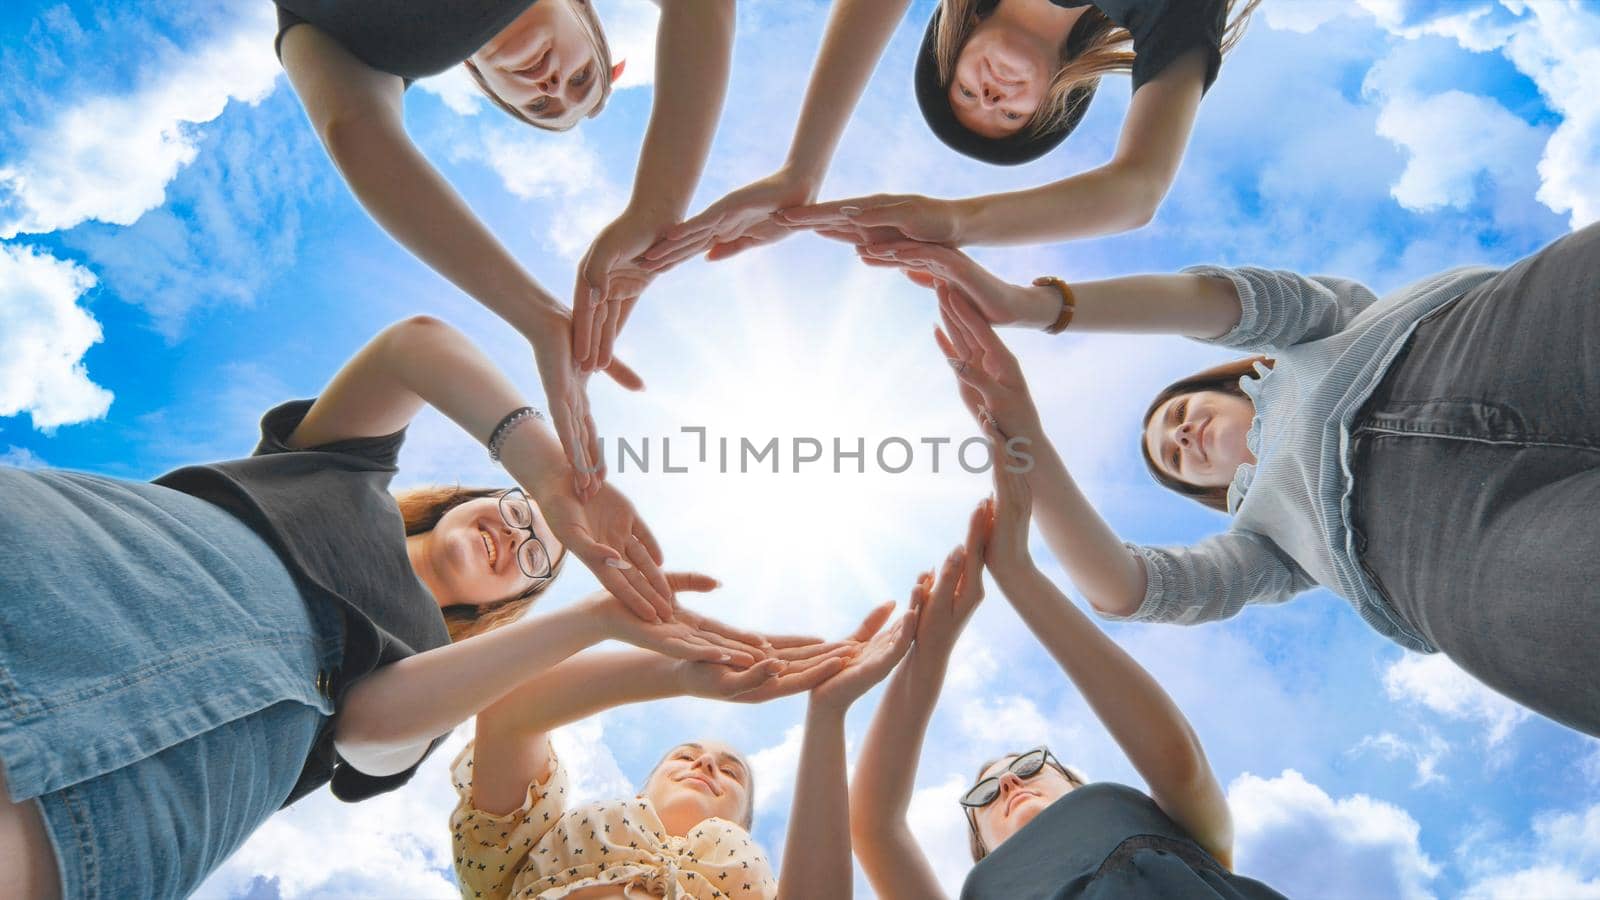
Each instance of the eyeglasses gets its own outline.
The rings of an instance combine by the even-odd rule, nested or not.
[[[1048,761],[1055,758],[1057,767],[1064,772],[1064,768],[1047,747],[1039,746],[1020,755],[1010,763],[1006,770],[1022,779],[1028,779],[1038,774]],[[974,809],[981,808],[993,802],[999,794],[1000,776],[990,776],[979,781],[962,796],[959,801],[962,806]],[[1075,784],[1076,780],[1067,774],[1068,781]]]
[[[528,536],[517,545],[515,554],[519,568],[524,574],[533,579],[549,578],[552,574],[552,563],[546,547],[533,530],[534,515],[530,501],[520,489],[513,488],[503,493],[498,500],[499,513],[506,525],[515,529],[526,531]]]

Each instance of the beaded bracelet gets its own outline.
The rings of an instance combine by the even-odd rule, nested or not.
[[[507,436],[520,424],[530,419],[544,420],[543,414],[531,406],[523,406],[512,411],[502,418],[492,432],[486,444],[491,460],[496,463],[501,462],[500,449]]]
[[[1057,277],[1051,276],[1042,276],[1033,280],[1033,285],[1054,287],[1060,292],[1062,299],[1062,305],[1057,317],[1053,323],[1044,329],[1048,334],[1055,335],[1065,330],[1071,323],[1075,310],[1075,298],[1069,285]]]

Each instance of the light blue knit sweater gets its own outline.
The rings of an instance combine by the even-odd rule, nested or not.
[[[1189,547],[1127,546],[1143,560],[1149,581],[1143,602],[1131,616],[1106,618],[1191,624],[1235,616],[1247,603],[1277,603],[1319,584],[1347,598],[1371,627],[1409,649],[1432,653],[1436,649],[1398,617],[1367,578],[1355,555],[1349,526],[1351,487],[1349,440],[1353,420],[1420,319],[1496,275],[1499,270],[1480,267],[1456,269],[1418,282],[1380,300],[1367,288],[1350,280],[1260,269],[1199,266],[1184,271],[1228,279],[1235,285],[1243,308],[1240,321],[1229,333],[1206,342],[1275,357],[1275,368],[1257,367],[1258,377],[1246,376],[1239,382],[1256,406],[1246,443],[1258,462],[1240,465],[1227,494],[1232,528]]]

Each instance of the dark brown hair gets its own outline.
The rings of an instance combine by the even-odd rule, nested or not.
[[[1228,362],[1205,370],[1170,384],[1156,395],[1143,416],[1140,438],[1141,453],[1152,477],[1161,485],[1180,494],[1194,499],[1208,507],[1227,514],[1227,485],[1202,487],[1174,477],[1164,472],[1156,465],[1144,436],[1151,420],[1160,406],[1175,397],[1205,391],[1216,391],[1238,397],[1246,397],[1239,385],[1239,378],[1254,374],[1255,363],[1260,362],[1271,368],[1275,362],[1267,356],[1254,356]]]
[[[969,824],[969,847],[974,863],[982,860],[989,851],[984,845],[978,831],[975,809],[963,806],[963,812]],[[1075,786],[1081,786],[1086,783],[1082,775],[1060,763],[1052,754],[1048,754],[1045,762]],[[974,785],[984,778],[984,774],[993,765],[1008,756],[1019,756],[1023,754],[1007,754],[987,760],[980,766],[973,781]]]
[[[1131,48],[1132,36],[1093,5],[1083,11],[1060,50],[1059,65],[1038,107],[1023,130],[1028,136],[1037,137],[1057,131],[1073,120],[1073,108],[1089,94],[1078,89],[1096,84],[1102,74],[1119,71],[1131,71],[1135,55]],[[941,0],[941,11],[935,43],[935,52],[941,85],[947,87],[953,79],[959,55],[975,28],[997,6],[997,0]],[[1233,13],[1240,0],[1228,0],[1226,14],[1230,17],[1220,47],[1225,55],[1241,38],[1250,17],[1260,0],[1246,0],[1238,14]]]
[[[571,0],[578,14],[578,21],[583,26],[596,57],[596,76],[599,80],[600,97],[588,115],[591,119],[603,110],[613,90],[613,61],[601,22],[591,0]],[[491,102],[512,117],[542,130],[559,132],[569,130],[577,124],[577,120],[556,124],[541,120],[508,103],[491,89],[470,57],[462,62],[474,83]]]
[[[564,550],[553,563],[550,576],[539,580],[528,590],[511,598],[483,605],[458,604],[444,607],[442,612],[452,641],[457,641],[495,629],[521,617],[558,576],[567,556]],[[408,537],[431,531],[450,510],[470,500],[499,496],[504,490],[487,488],[465,488],[458,486],[428,486],[398,491],[396,497]]]

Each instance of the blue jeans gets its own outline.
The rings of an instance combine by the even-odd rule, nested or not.
[[[1569,727],[1600,737],[1600,683],[1594,671],[1600,656],[1600,224],[1559,239],[1423,321],[1354,424],[1352,435],[1353,525],[1361,562],[1393,608],[1459,666],[1502,694]]]

